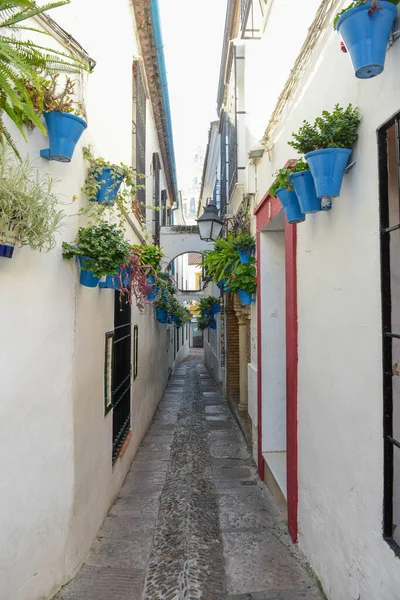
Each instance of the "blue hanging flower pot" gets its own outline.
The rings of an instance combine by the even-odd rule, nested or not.
[[[147,294],[147,299],[151,301],[154,300],[155,300],[157,291],[154,285],[155,281],[155,277],[153,275],[149,275],[146,279],[151,285],[153,289],[153,291]]]
[[[301,212],[305,214],[313,213],[321,211],[321,199],[317,197],[313,178],[311,173],[308,169],[290,176],[290,181],[299,201]]]
[[[217,285],[221,291],[224,291],[225,286],[227,281],[227,279],[224,279],[220,280],[217,284]]]
[[[397,7],[389,1],[381,0],[376,8],[372,6],[372,2],[367,2],[348,10],[339,17],[336,27],[350,55],[356,77],[363,79],[375,77],[383,71],[387,47],[392,26],[397,16]]]
[[[156,318],[159,323],[161,323],[165,324],[167,321],[167,315],[165,309],[160,308],[156,308]]]
[[[105,289],[109,289],[118,290],[120,286],[119,285],[119,279],[117,274],[116,274],[112,276],[106,276],[105,281],[100,281],[99,283],[99,287]]]
[[[285,188],[279,188],[276,193],[282,205],[286,215],[288,222],[292,224],[296,224],[304,221],[305,217],[300,208],[299,202],[296,194],[293,190],[289,190]]]
[[[97,193],[94,201],[112,206],[115,202],[117,196],[123,180],[123,176],[115,173],[114,169],[108,168],[103,168],[101,172],[96,171],[93,176],[98,183],[100,183],[100,188]]]
[[[351,149],[337,148],[329,148],[311,152],[305,155],[308,164],[313,177],[317,196],[320,198],[327,197],[336,197],[340,195],[342,182],[351,152]]]
[[[209,325],[210,329],[215,330],[216,330],[217,326],[217,324],[215,320],[211,320]]]
[[[81,270],[80,271],[80,283],[84,286],[93,288],[97,287],[100,278],[94,276],[92,271],[84,269],[87,265],[92,259],[88,257],[79,256],[79,262]]]
[[[216,304],[211,307],[211,311],[212,315],[215,315],[221,312],[221,307],[219,303],[217,304]]]
[[[14,219],[9,222],[7,227],[2,231],[0,231],[0,257],[12,259],[15,246],[18,244],[19,240],[18,227],[18,223],[16,219]]]
[[[250,305],[252,301],[252,294],[248,292],[243,289],[237,289],[237,291],[240,301],[243,306]]]
[[[87,127],[86,122],[81,118],[69,113],[65,113],[57,111],[51,111],[44,114],[49,140],[49,148],[40,151],[40,156],[48,160],[54,160],[60,162],[70,162],[72,158],[76,145],[82,134]]]
[[[244,249],[240,249],[237,251],[241,262],[243,264],[247,264],[249,263],[253,252],[251,248],[242,248]]]

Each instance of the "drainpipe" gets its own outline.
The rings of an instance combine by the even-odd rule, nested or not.
[[[150,0],[150,7],[154,40],[156,46],[158,70],[159,70],[163,104],[167,133],[167,143],[170,162],[170,166],[173,190],[176,207],[172,209],[172,225],[174,221],[174,211],[179,208],[179,198],[177,184],[176,168],[174,148],[172,128],[171,111],[170,106],[168,86],[167,76],[161,27],[159,8],[158,0]]]

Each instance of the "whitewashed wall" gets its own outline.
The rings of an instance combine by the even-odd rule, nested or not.
[[[174,362],[172,337],[167,345],[167,328],[156,323],[150,307],[142,314],[133,309],[132,322],[139,325],[139,369],[132,393],[132,437],[126,452],[111,468],[112,411],[104,418],[103,380],[104,366],[104,334],[113,329],[113,292],[80,286],[78,269],[75,261],[64,261],[61,256],[61,241],[74,239],[79,224],[85,224],[75,214],[87,201],[80,191],[86,173],[81,154],[82,145],[92,143],[95,153],[113,162],[132,163],[131,125],[132,115],[132,58],[138,54],[132,13],[128,1],[114,1],[111,11],[105,2],[73,0],[71,4],[52,13],[53,17],[82,44],[98,64],[84,87],[84,98],[88,115],[88,126],[70,164],[47,162],[39,157],[39,149],[47,147],[47,139],[38,131],[29,134],[29,143],[20,143],[21,153],[29,153],[41,171],[59,179],[57,189],[71,217],[57,240],[57,248],[47,254],[16,248],[13,260],[2,259],[0,265],[0,337],[2,341],[0,352],[0,467],[2,475],[0,486],[0,527],[2,534],[0,545],[0,600],[36,600],[48,597],[72,576],[85,558],[98,529],[125,476],[130,462],[151,420]],[[154,122],[149,110],[147,147],[149,155],[159,151]],[[140,238],[128,227],[128,235],[132,241],[140,242]],[[78,196],[78,201],[70,205],[72,195]],[[166,187],[162,174],[161,188]],[[148,194],[152,193],[149,177]]]
[[[340,51],[338,37],[329,26],[296,98],[273,139],[275,145],[270,158],[266,153],[258,167],[258,190],[260,199],[273,181],[273,173],[296,153],[286,144],[305,118],[311,121],[325,109],[331,110],[336,102],[346,105],[350,102],[360,107],[362,121],[353,155],[356,165],[345,177],[341,197],[334,200],[332,212],[307,216],[306,222],[298,226],[299,388],[298,392],[299,460],[299,513],[300,543],[322,582],[329,599],[392,600],[400,595],[400,563],[382,537],[383,461],[383,421],[378,178],[376,129],[400,108],[400,84],[398,76],[400,41],[388,51],[385,72],[374,80],[362,81],[355,79],[348,55]],[[249,112],[249,132],[259,137],[301,45],[319,2],[307,2],[299,12],[295,0],[274,4],[265,36],[261,42],[249,42],[246,52],[247,107]],[[268,93],[262,94],[262,86],[268,86]]]

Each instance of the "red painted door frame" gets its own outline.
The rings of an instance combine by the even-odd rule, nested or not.
[[[285,271],[286,293],[286,379],[287,401],[287,490],[288,528],[293,542],[297,542],[298,536],[298,444],[297,409],[298,379],[298,329],[296,252],[297,244],[296,226],[288,224],[285,218]],[[257,248],[256,259],[259,284],[257,290],[258,371],[257,375],[258,393],[258,467],[260,478],[264,481],[265,471],[265,466],[262,454],[262,304],[261,277],[260,242],[261,232],[277,215],[283,209],[278,199],[267,194],[255,209],[256,223],[256,238]]]

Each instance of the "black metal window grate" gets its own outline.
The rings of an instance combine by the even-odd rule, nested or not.
[[[161,226],[166,226],[167,224],[167,190],[163,189],[161,192]]]
[[[381,277],[383,349],[384,441],[384,506],[383,533],[385,538],[400,557],[400,353],[400,186],[400,113],[387,122],[378,132],[381,245]]]
[[[134,325],[133,336],[133,379],[136,380],[138,373],[138,366],[139,344],[139,338],[138,325]]]
[[[160,209],[160,171],[161,167],[158,153],[154,153],[153,156],[153,218],[154,227],[153,229],[154,239],[154,243],[159,245],[160,241],[160,222],[161,218]]]
[[[130,430],[131,426],[131,357],[132,347],[131,308],[121,297],[119,291],[116,290],[114,304],[114,326],[113,349],[113,376],[112,395],[113,417],[113,445],[112,454],[113,462],[115,461]]]
[[[140,175],[146,175],[146,93],[139,65],[135,63],[134,73],[135,81],[135,89],[136,95],[135,99],[136,109],[135,135],[136,139],[136,172]],[[145,218],[146,212],[146,200],[145,177],[139,177],[138,182],[142,186],[137,192],[137,197],[142,217]]]

